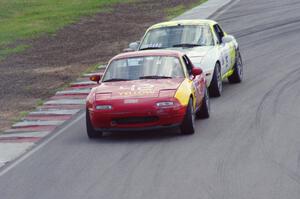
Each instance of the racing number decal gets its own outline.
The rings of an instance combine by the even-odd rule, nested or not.
[[[225,64],[226,68],[228,68],[230,64],[229,65],[230,60],[229,62],[229,56],[226,52],[225,59],[226,66]]]
[[[230,65],[229,53],[228,52],[225,48],[225,47],[225,46],[221,48],[223,48],[221,52],[222,62],[221,64],[224,66],[225,66],[226,69],[228,69]]]

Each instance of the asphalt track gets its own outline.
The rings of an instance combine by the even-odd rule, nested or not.
[[[230,85],[226,82],[222,98],[212,99],[212,115],[210,119],[196,121],[197,133],[192,136],[178,136],[175,131],[114,134],[100,140],[88,141],[85,131],[85,120],[80,118],[49,142],[0,177],[0,199],[7,199],[84,199],[172,199],[259,199],[295,199],[300,198],[300,44],[300,2],[296,0],[242,0],[237,2],[228,10],[219,15],[217,19],[229,33],[236,35],[241,47],[245,68],[245,80],[242,84]]]

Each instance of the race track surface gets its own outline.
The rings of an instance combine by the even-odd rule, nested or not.
[[[197,133],[191,136],[179,136],[175,131],[116,134],[110,135],[103,139],[90,141],[86,136],[84,117],[39,150],[0,177],[0,198],[7,199],[153,199],[289,199],[300,199],[300,38],[300,2],[296,0],[242,0],[233,4],[231,8],[216,18],[226,31],[235,35],[239,41],[245,67],[245,81],[241,84],[231,85],[225,82],[223,96],[212,100],[212,115],[210,119],[196,121]]]

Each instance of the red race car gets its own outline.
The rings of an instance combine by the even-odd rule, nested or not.
[[[111,59],[102,77],[99,75],[93,75],[90,79],[99,83],[99,86],[93,88],[87,98],[86,105],[86,124],[88,137],[93,138],[102,136],[103,132],[147,130],[178,126],[183,134],[192,134],[196,131],[194,125],[195,117],[209,118],[209,98],[206,86],[205,77],[200,68],[195,68],[187,56],[180,52],[168,50],[150,50],[148,51],[140,51],[120,54]]]

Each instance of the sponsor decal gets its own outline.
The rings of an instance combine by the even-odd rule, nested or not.
[[[120,86],[120,90],[119,94],[122,96],[140,95],[149,95],[154,94],[154,85],[150,84],[142,84],[140,85],[123,86]]]

